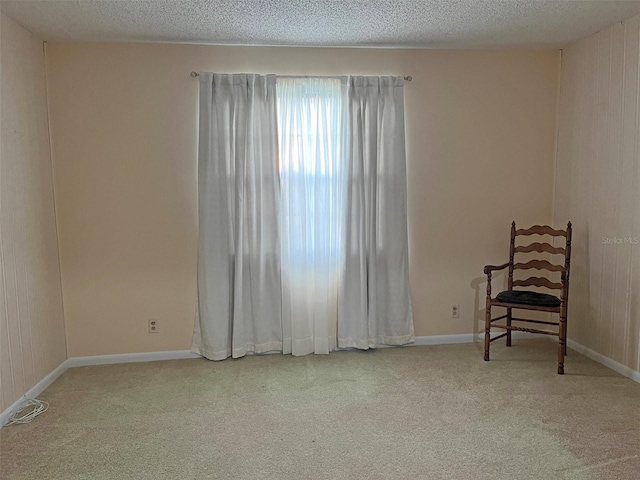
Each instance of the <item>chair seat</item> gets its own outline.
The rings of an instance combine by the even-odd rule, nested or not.
[[[561,301],[558,297],[533,291],[510,290],[512,291],[503,291],[496,296],[496,300],[506,303],[537,306],[552,307],[560,307]]]

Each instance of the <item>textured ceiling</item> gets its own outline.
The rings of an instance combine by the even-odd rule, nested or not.
[[[45,0],[1,0],[1,11],[45,40],[74,41],[99,41],[172,42],[255,45],[419,47],[432,48],[534,47],[561,47],[592,34],[617,22],[640,13],[640,1],[540,0],[229,0]]]

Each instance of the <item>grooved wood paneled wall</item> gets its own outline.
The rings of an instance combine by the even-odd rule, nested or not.
[[[45,70],[43,43],[6,16],[1,15],[0,34],[1,84],[0,233],[0,412],[4,410],[62,363],[66,358],[65,334],[54,209],[48,127]]]
[[[554,219],[557,226],[562,226],[569,218],[574,224],[574,244],[572,264],[569,321],[569,337],[591,349],[635,370],[640,370],[640,121],[639,114],[640,72],[639,68],[640,16],[636,16],[577,43],[565,50],[562,61]]]

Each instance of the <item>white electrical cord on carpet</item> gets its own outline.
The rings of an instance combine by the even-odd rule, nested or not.
[[[31,422],[34,418],[43,413],[48,409],[49,403],[35,399],[27,399],[26,402],[17,407],[9,416],[9,422],[6,423],[6,426],[17,424],[25,424]]]

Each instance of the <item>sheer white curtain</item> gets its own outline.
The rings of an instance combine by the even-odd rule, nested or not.
[[[308,78],[302,79],[278,78],[277,86],[281,191],[280,212],[282,278],[283,352],[295,355],[314,353],[327,353],[336,347],[337,297],[343,260],[343,230],[345,209],[346,173],[346,91],[339,79]]]
[[[280,253],[278,224],[279,212],[279,174],[277,165],[276,76],[242,75],[228,75],[201,73],[200,78],[200,107],[198,167],[199,222],[197,318],[195,324],[192,351],[213,360],[242,356],[247,352],[263,352],[282,349]]]
[[[404,79],[400,77],[349,77],[348,84],[349,135],[351,139],[348,156],[348,190],[346,198],[345,255],[344,272],[340,283],[338,337],[338,347],[372,348],[380,344],[399,345],[414,342],[413,319],[409,293],[408,272],[407,205],[407,183],[404,120]]]

